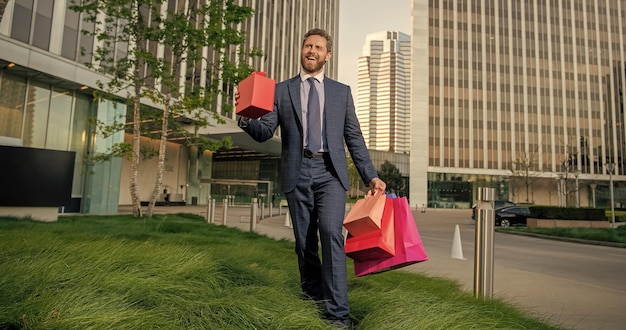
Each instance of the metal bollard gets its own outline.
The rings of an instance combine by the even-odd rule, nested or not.
[[[210,211],[210,215],[211,223],[215,223],[215,209],[216,201],[215,199],[211,199]]]
[[[478,188],[478,196],[479,194],[476,216],[475,240],[474,277],[474,293],[476,298],[490,298],[493,293],[493,274],[494,267],[493,263],[494,257],[494,236],[495,216],[493,203],[495,198],[495,188]]]
[[[421,213],[426,213],[426,204],[422,204]]]
[[[223,224],[225,227],[227,223],[228,205],[228,199],[224,199],[223,202]]]
[[[256,230],[256,226],[257,212],[258,205],[257,198],[252,198],[251,201],[250,221],[250,231],[253,232]]]
[[[273,203],[270,201],[268,201],[269,215],[269,217],[272,217],[273,215]]]
[[[265,206],[262,199],[261,200],[259,205],[261,210],[260,209],[261,213],[261,219],[264,219],[265,217]]]
[[[207,199],[206,208],[206,219],[207,223],[211,223],[212,222],[210,210],[211,202],[211,198],[209,198]]]

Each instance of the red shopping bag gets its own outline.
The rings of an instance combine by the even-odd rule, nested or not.
[[[345,245],[345,251],[347,256],[355,260],[369,260],[390,257],[394,255],[395,247],[394,227],[393,208],[393,200],[390,198],[385,198],[385,205],[381,221],[381,229],[369,233],[357,236],[348,235]]]
[[[348,213],[344,219],[343,225],[352,236],[357,236],[380,230],[382,217],[385,206],[386,195],[382,192],[377,191],[372,195],[368,194],[365,198],[358,200]]]
[[[354,261],[355,276],[359,276],[381,272],[406,266],[412,264],[428,260],[428,258],[408,203],[405,196],[393,199],[394,217],[395,251],[394,256],[390,257],[371,260]]]

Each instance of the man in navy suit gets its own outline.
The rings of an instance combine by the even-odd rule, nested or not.
[[[305,33],[301,53],[301,71],[299,75],[277,84],[273,111],[257,120],[241,117],[238,125],[255,140],[262,142],[271,138],[279,126],[282,140],[281,169],[282,189],[287,199],[294,231],[302,289],[306,297],[324,304],[326,311],[324,317],[332,324],[340,328],[350,327],[348,299],[346,261],[342,228],[345,211],[346,192],[349,188],[348,172],[344,142],[362,179],[374,190],[385,191],[386,185],[378,176],[369,156],[356,115],[350,87],[330,79],[324,75],[323,67],[332,56],[332,39],[325,30],[313,29]],[[321,261],[318,251],[318,232],[322,250]],[[309,116],[309,111],[317,117]]]

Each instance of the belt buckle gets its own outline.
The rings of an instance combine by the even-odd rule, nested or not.
[[[304,157],[309,158],[309,159],[314,158],[315,154],[313,153],[308,149],[304,149]]]

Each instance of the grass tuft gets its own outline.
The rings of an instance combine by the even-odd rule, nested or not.
[[[199,216],[185,214],[136,219],[129,216],[78,216],[62,217],[55,224],[5,218],[0,221],[0,329],[308,329],[327,329],[314,302],[300,299],[299,278],[292,241],[278,240],[226,227],[208,224]],[[488,328],[551,329],[555,327],[497,300],[478,300],[461,291],[455,282],[399,271],[392,271],[376,275],[349,279],[352,316],[358,329],[479,329]]]
[[[621,226],[617,228],[527,228],[523,227],[515,228],[510,228],[511,231],[518,231],[549,236],[563,237],[594,241],[626,244],[626,226]]]

